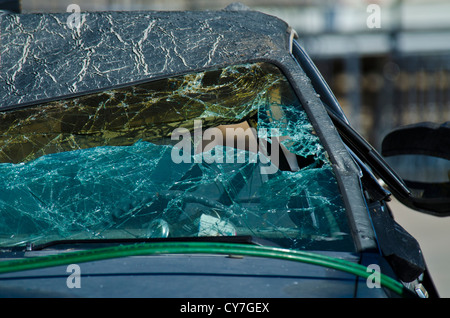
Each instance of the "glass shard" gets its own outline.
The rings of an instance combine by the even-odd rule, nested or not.
[[[32,242],[37,244],[62,239],[103,239],[248,235],[264,238],[285,247],[303,249],[353,250],[353,245],[347,223],[345,210],[333,170],[322,145],[289,83],[275,66],[265,63],[254,63],[184,75],[47,103],[1,113],[0,158],[0,185],[3,190],[0,194],[0,246],[21,245]]]

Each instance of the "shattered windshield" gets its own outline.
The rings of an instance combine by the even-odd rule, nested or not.
[[[0,159],[0,246],[39,244],[56,240],[86,239],[171,238],[252,235],[288,248],[329,250],[354,250],[343,201],[328,157],[292,88],[278,68],[268,63],[253,63],[188,74],[1,112]]]

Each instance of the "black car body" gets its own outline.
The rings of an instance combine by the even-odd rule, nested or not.
[[[296,33],[283,20],[260,13],[234,6],[222,11],[168,12],[82,12],[77,26],[69,25],[70,14],[26,14],[6,13],[0,16],[1,48],[0,101],[3,193],[0,203],[1,255],[0,294],[4,297],[157,297],[192,298],[363,297],[437,296],[417,242],[393,218],[386,203],[393,193],[407,204],[410,196],[410,189],[384,162],[374,149],[351,128],[337,101],[307,55],[296,41]],[[254,127],[285,130],[293,143],[282,144],[296,155],[297,170],[293,169],[287,154],[278,165],[280,178],[255,197],[240,198],[237,184],[251,184],[246,165],[227,169],[201,163],[201,174],[173,162],[164,166],[152,159],[167,156],[174,142],[146,143],[156,136],[168,139],[179,126],[195,133],[194,119],[203,119],[203,128],[257,121]],[[145,161],[153,170],[150,178],[132,179],[126,177],[143,171]],[[223,178],[216,197],[212,196],[217,178]],[[265,107],[280,107],[284,115],[276,117],[274,109]],[[139,157],[127,157],[134,147]],[[384,180],[389,190],[379,185],[378,177]],[[154,105],[150,113],[145,113],[147,103]],[[87,180],[89,187],[79,188]],[[68,183],[78,182],[69,189]]]

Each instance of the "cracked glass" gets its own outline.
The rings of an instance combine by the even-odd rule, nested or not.
[[[178,238],[251,235],[282,247],[298,249],[333,250],[354,250],[347,222],[346,213],[330,161],[304,110],[288,82],[279,69],[269,63],[252,63],[182,75],[1,112],[0,159],[0,246],[7,246],[47,243],[56,240]]]

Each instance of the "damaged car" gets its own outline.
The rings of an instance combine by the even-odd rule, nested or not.
[[[0,95],[0,296],[5,297],[64,297],[251,298],[297,298],[438,297],[417,241],[395,221],[387,205],[392,194],[404,204],[430,214],[447,215],[449,198],[416,198],[411,184],[401,179],[357,132],[353,130],[333,94],[298,41],[296,32],[280,19],[235,5],[219,11],[159,12],[84,12],[77,27],[67,22],[70,14],[49,13],[35,14],[6,13],[0,16],[0,48],[1,52]]]

